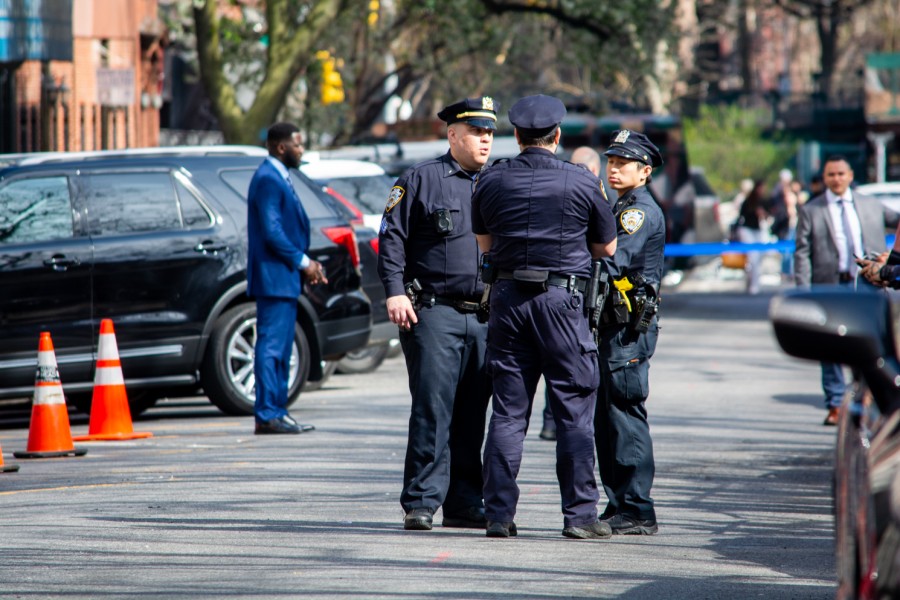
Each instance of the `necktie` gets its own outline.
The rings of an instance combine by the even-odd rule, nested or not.
[[[857,268],[854,258],[856,251],[854,240],[853,231],[850,225],[848,213],[849,209],[847,200],[842,198],[838,201],[841,211],[841,216],[848,256],[848,262],[849,266],[848,271],[852,276],[856,274]]]

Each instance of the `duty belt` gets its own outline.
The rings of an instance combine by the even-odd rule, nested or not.
[[[571,292],[577,291],[583,293],[587,286],[589,280],[585,278],[580,278],[573,275],[569,276],[549,273],[544,283],[548,286],[560,287],[566,289]],[[497,276],[497,280],[512,280],[526,282],[528,281],[517,276],[517,272],[511,271],[500,270]]]
[[[463,313],[474,313],[480,308],[480,303],[476,301],[470,301],[436,296],[431,293],[421,293],[418,297],[418,302],[424,306],[433,306],[435,305],[450,306]]]

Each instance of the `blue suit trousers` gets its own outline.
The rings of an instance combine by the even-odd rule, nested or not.
[[[288,384],[290,361],[297,310],[297,299],[289,298],[257,297],[257,334],[254,370],[256,390],[255,415],[257,422],[263,422],[287,416]]]

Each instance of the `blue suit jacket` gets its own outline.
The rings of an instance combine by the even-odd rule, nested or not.
[[[301,293],[301,275],[299,265],[310,244],[310,223],[296,193],[267,158],[257,170],[250,183],[248,195],[248,295],[252,297],[268,297],[297,298]]]

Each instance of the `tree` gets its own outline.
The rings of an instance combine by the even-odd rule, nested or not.
[[[226,69],[227,63],[223,49],[223,25],[216,0],[194,0],[193,12],[200,76],[226,141],[230,143],[258,143],[260,132],[277,119],[292,85],[313,59],[316,43],[331,24],[347,7],[346,0],[317,0],[302,3],[289,0],[265,0],[265,58],[260,62],[259,85],[250,107],[244,111],[239,105],[234,81],[229,80]]]
[[[818,90],[827,96],[832,92],[833,78],[839,54],[838,45],[838,31],[841,25],[848,22],[854,12],[869,3],[873,0],[774,0],[775,4],[782,7],[786,12],[803,19],[810,19],[815,21],[821,50],[821,73]]]

